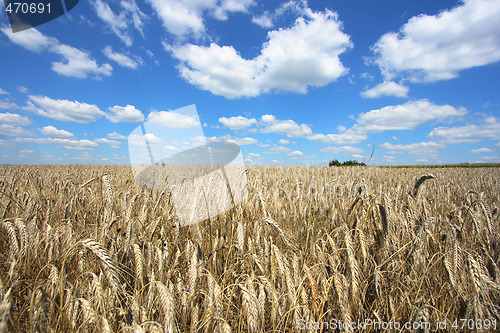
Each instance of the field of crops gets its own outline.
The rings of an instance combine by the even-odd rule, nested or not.
[[[348,323],[369,320],[383,322],[449,322],[448,331],[462,331],[460,319],[472,319],[477,330],[493,331],[493,321],[500,329],[500,212],[500,168],[402,169],[366,167],[252,167],[247,170],[248,195],[242,204],[215,218],[185,227],[178,227],[171,197],[167,191],[139,189],[128,166],[55,166],[0,166],[0,332],[291,332],[322,325],[324,331],[339,331],[328,325],[334,321]],[[380,327],[343,325],[343,331],[385,331]],[[459,327],[450,327],[457,319]]]

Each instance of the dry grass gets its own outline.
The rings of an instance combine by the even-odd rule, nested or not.
[[[331,320],[439,321],[461,319],[500,319],[499,169],[397,169],[366,167],[321,168],[283,167],[258,167],[248,169],[249,195],[242,204],[216,218],[179,229],[169,192],[136,188],[129,167],[105,166],[0,166],[0,297],[0,332],[60,332],[75,331],[98,332],[272,332],[298,331],[299,318],[311,322]]]

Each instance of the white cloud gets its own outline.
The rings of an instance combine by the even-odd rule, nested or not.
[[[380,145],[380,149],[387,151],[392,155],[399,154],[406,152],[412,155],[419,157],[427,157],[434,158],[438,156],[438,150],[446,148],[444,144],[435,142],[423,142],[410,144],[406,145],[398,144],[395,145],[387,142]]]
[[[197,38],[201,37],[205,32],[205,28],[203,15],[207,14],[219,20],[226,20],[228,13],[235,12],[247,12],[249,7],[254,4],[254,0],[159,0],[147,0],[151,5],[162,22],[165,29],[170,33],[181,39],[193,36]]]
[[[310,135],[306,137],[309,140],[315,141],[319,141],[325,144],[346,145],[352,144],[356,144],[368,138],[367,134],[361,134],[350,131],[346,131],[345,133],[337,134],[326,134],[318,133]]]
[[[147,119],[150,123],[158,126],[162,126],[170,128],[189,128],[197,126],[201,126],[199,120],[191,116],[178,113],[174,111],[153,111],[148,115]]]
[[[370,111],[366,113],[361,113],[357,118],[357,123],[352,129],[362,133],[375,133],[390,130],[407,130],[412,129],[425,122],[432,120],[443,120],[448,118],[461,116],[467,113],[466,108],[456,108],[449,105],[437,105],[432,103],[427,100],[419,100],[415,101],[410,101],[404,104],[387,106],[380,109]]]
[[[20,93],[28,93],[29,91],[29,89],[27,87],[23,86],[18,86],[17,89]]]
[[[465,69],[494,63],[500,60],[500,2],[496,0],[464,0],[461,5],[433,16],[423,14],[412,18],[400,29],[399,33],[388,33],[382,36],[372,48],[376,56],[375,62],[380,68],[385,77],[389,79],[399,75],[405,76],[414,81],[433,81],[450,79],[458,76],[458,72]]]
[[[405,86],[392,81],[384,81],[376,86],[361,93],[362,98],[376,98],[384,96],[408,97],[409,87]]]
[[[94,142],[108,144],[116,146],[122,145],[120,141],[110,140],[106,138],[98,138],[93,140]]]
[[[46,126],[41,129],[40,130],[42,134],[48,137],[53,138],[71,139],[75,137],[74,134],[64,130],[60,130],[56,128],[53,126]]]
[[[365,152],[362,148],[358,147],[346,146],[337,147],[333,147],[329,146],[331,147],[327,147],[320,149],[320,152],[325,153],[329,153],[337,155],[338,154],[361,154]]]
[[[290,140],[285,139],[281,139],[277,142],[282,145],[290,144]]]
[[[20,153],[25,154],[30,153],[34,153],[34,151],[32,150],[21,150]]]
[[[0,89],[0,95],[9,95],[9,93],[1,88]]]
[[[279,120],[273,115],[263,115],[260,121],[260,125],[264,127],[261,130],[262,133],[270,133],[281,134],[285,135],[290,138],[304,137],[312,134],[312,131],[310,127],[304,124],[299,125],[292,120]]]
[[[14,103],[8,101],[2,100],[0,100],[0,109],[10,109],[10,110],[18,108],[16,107],[18,106]]]
[[[101,75],[110,76],[112,72],[112,67],[107,63],[101,66],[100,66],[90,57],[90,53],[65,44],[57,44],[52,47],[51,51],[60,55],[66,60],[62,62],[52,62],[52,69],[60,75],[79,78],[86,78],[90,74],[94,74],[98,77]]]
[[[91,150],[99,147],[98,143],[87,140],[76,140],[64,138],[16,138],[14,142],[20,142],[36,144],[48,144],[53,143],[59,145],[65,149],[80,150]]]
[[[89,123],[104,115],[104,112],[102,111],[95,105],[74,101],[55,99],[50,98],[46,96],[40,96],[30,95],[29,99],[38,105],[40,108],[36,108],[32,103],[28,102],[28,106],[26,109],[36,113],[37,115],[61,121],[71,121],[79,123]]]
[[[108,133],[107,136],[109,139],[119,140],[123,140],[127,139],[127,137],[123,135],[119,134],[116,132],[111,132],[113,133]]]
[[[108,108],[111,114],[106,114],[106,118],[110,120],[111,122],[116,123],[122,122],[127,123],[135,123],[144,121],[144,116],[141,111],[137,109],[132,105],[128,105],[124,107],[120,106],[114,106]]]
[[[287,153],[287,156],[296,157],[302,156],[304,155],[301,151],[295,150],[295,151]]]
[[[0,29],[9,39],[13,43],[19,45],[32,52],[39,53],[46,51],[54,53],[62,57],[64,61],[52,62],[52,70],[61,75],[79,78],[86,78],[91,74],[98,78],[102,75],[107,76],[111,75],[112,67],[107,63],[99,66],[94,59],[92,59],[89,52],[59,42],[56,38],[50,37],[44,35],[34,28],[25,30],[20,32],[14,33],[7,27],[2,27]]]
[[[214,43],[208,47],[189,44],[178,47],[165,45],[165,48],[181,61],[179,68],[181,76],[190,83],[204,90],[229,98],[252,97],[272,91],[281,91],[301,93],[306,93],[309,87],[323,87],[348,72],[340,61],[338,56],[353,46],[349,36],[341,32],[342,24],[338,19],[337,14],[327,10],[323,12],[313,12],[309,10],[306,16],[298,18],[292,27],[268,32],[268,40],[263,46],[259,55],[253,59],[245,59],[231,46],[220,46]]]
[[[22,116],[18,114],[10,113],[6,112],[8,113],[0,113],[0,123],[5,124],[7,124],[15,126],[27,126],[31,124],[31,120],[29,118]]]
[[[29,29],[15,33],[12,32],[11,29],[6,26],[0,27],[0,29],[9,39],[13,43],[23,47],[28,50],[36,53],[40,53],[46,50],[51,46],[59,43],[57,39],[50,37],[44,35],[35,29]]]
[[[34,136],[33,132],[24,128],[7,124],[0,124],[0,137],[3,136],[17,136],[15,137]]]
[[[485,147],[482,148],[474,149],[473,148],[470,152],[475,154],[480,153],[488,153],[493,151],[489,148]]]
[[[225,135],[218,138],[220,140],[227,142],[236,144],[240,146],[246,145],[257,144],[258,142],[258,140],[249,137],[237,138],[233,137],[229,135]],[[217,141],[216,138],[207,138],[210,139],[214,139],[214,141]]]
[[[146,144],[145,142],[147,141],[149,145],[154,146],[162,145],[163,144],[163,140],[162,139],[157,137],[152,133],[148,133],[143,136],[135,135],[135,134],[128,137],[128,141],[130,145],[139,146],[145,146]]]
[[[269,149],[269,150],[263,153],[268,154],[275,154],[287,152],[291,152],[293,150],[287,147],[275,145]]]
[[[120,5],[122,10],[119,14],[115,13],[107,3],[100,0],[93,0],[91,3],[94,10],[98,16],[109,28],[114,33],[129,47],[133,44],[133,40],[129,31],[130,21],[131,21],[136,29],[142,34],[143,22],[146,16],[138,7],[135,0],[120,1]]]
[[[240,116],[236,116],[238,117],[232,117],[228,118],[224,117],[219,118],[219,122],[221,123],[232,130],[237,130],[244,129],[249,127],[253,124],[257,123],[256,119],[252,118],[248,118]]]
[[[495,117],[487,117],[483,123],[478,125],[474,124],[458,127],[439,127],[432,130],[428,136],[431,140],[447,143],[453,143],[476,142],[487,139],[492,140],[500,140],[500,124]]]
[[[256,16],[252,17],[252,22],[258,25],[263,28],[269,28],[273,27],[273,22],[272,17],[268,12],[264,12],[264,13],[258,16]]]
[[[109,59],[113,60],[119,64],[120,66],[132,69],[137,69],[139,65],[139,63],[135,61],[128,56],[122,53],[116,52],[113,51],[111,46],[107,45],[103,50],[103,52]]]

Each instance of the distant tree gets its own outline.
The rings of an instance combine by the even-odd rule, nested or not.
[[[363,162],[359,162],[356,160],[349,160],[342,163],[336,159],[329,162],[329,166],[365,166],[367,165]]]
[[[335,166],[340,166],[342,165],[336,158],[334,161],[333,159],[330,163],[329,161],[329,165],[330,167]]]

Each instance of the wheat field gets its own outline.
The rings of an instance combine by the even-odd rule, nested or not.
[[[35,166],[0,166],[0,209],[2,230],[0,237],[0,332],[287,332],[304,331],[314,323],[337,321],[346,323],[368,320],[410,322],[453,322],[458,319],[500,321],[500,261],[499,224],[500,170],[496,168],[476,168],[406,169],[371,167],[253,167],[247,168],[248,196],[241,204],[217,217],[185,227],[178,226],[169,192],[137,188],[129,166],[39,165]],[[357,331],[407,331],[372,327],[338,329],[324,326],[314,332]],[[471,329],[477,331],[493,331],[485,325]],[[447,331],[470,331],[461,327],[448,327]]]

